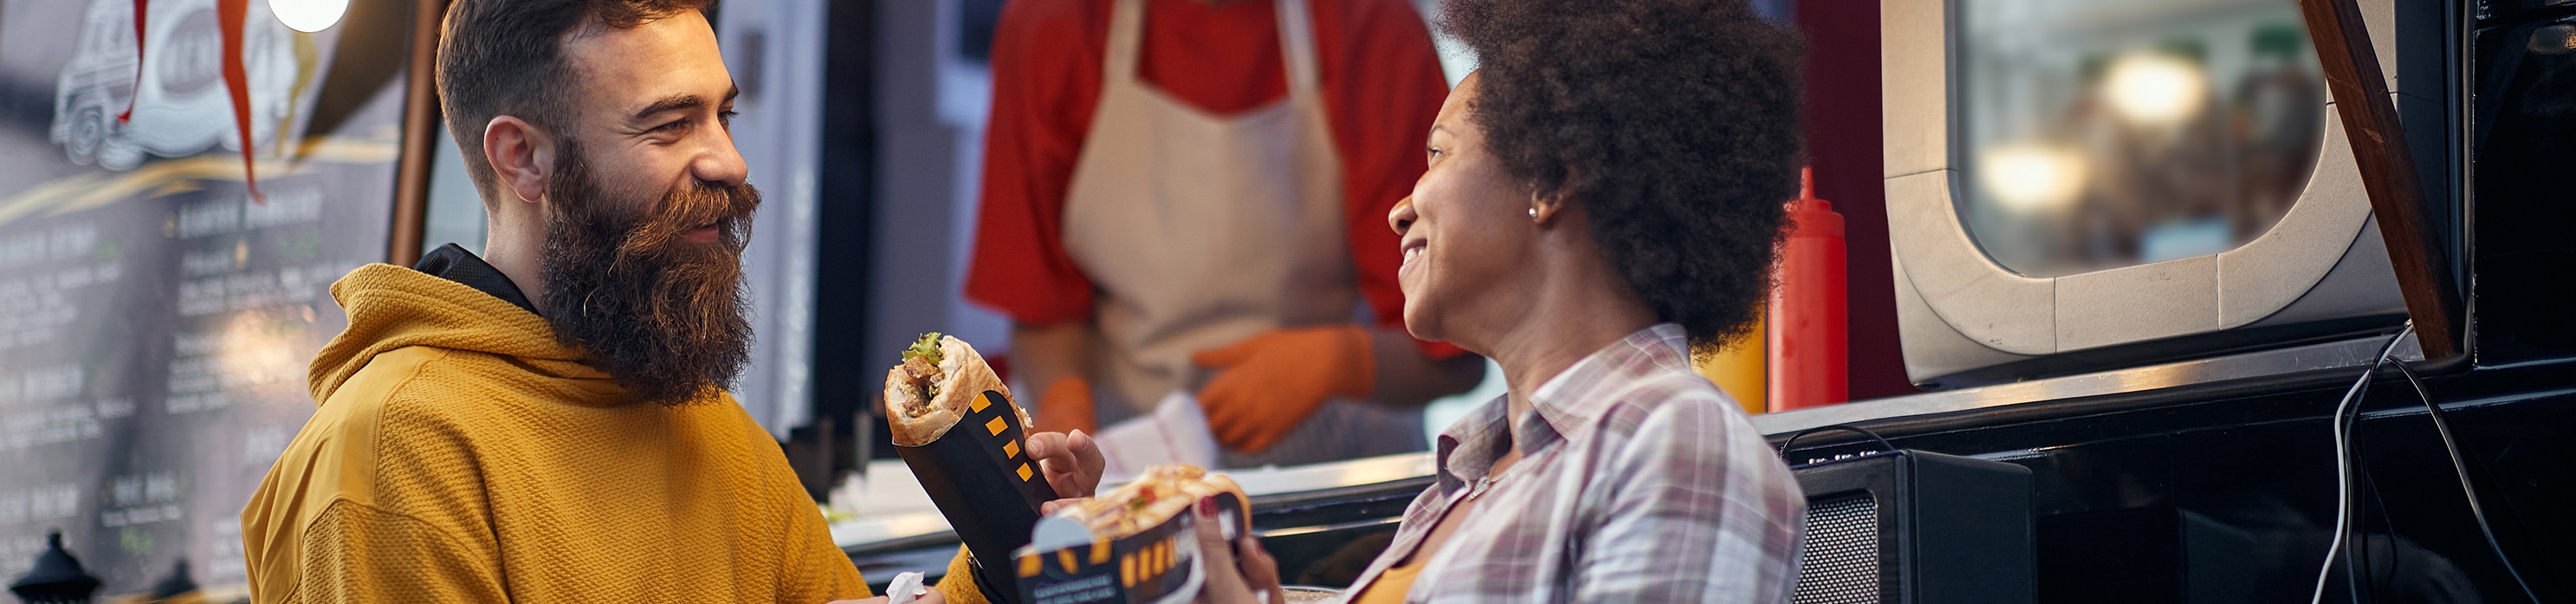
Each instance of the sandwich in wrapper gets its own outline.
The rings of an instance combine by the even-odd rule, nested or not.
[[[1025,429],[1030,419],[1011,399],[1008,388],[972,346],[959,339],[935,333],[925,335],[903,354],[904,362],[888,372],[884,401],[890,434],[898,452],[969,551],[975,583],[991,602],[1017,603],[1022,592],[1008,566],[1012,552],[1025,544],[1039,518],[1039,504],[1058,498],[1026,450]]]
[[[1194,599],[1206,580],[1196,531],[1213,530],[1230,542],[1249,529],[1249,500],[1231,478],[1188,465],[1167,465],[1151,468],[1133,482],[1089,500],[1061,509],[1039,522],[1028,545],[1015,554],[1016,578],[1022,590],[1020,602],[1031,604],[1176,604]],[[1199,526],[1187,509],[1206,496],[1217,500],[1219,526]]]

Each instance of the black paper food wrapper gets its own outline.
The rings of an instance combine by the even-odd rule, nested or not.
[[[991,602],[1016,604],[1022,591],[1009,567],[1012,551],[1026,544],[1039,517],[1039,504],[1059,498],[1026,450],[1025,431],[1013,402],[998,392],[987,390],[975,400],[957,424],[940,437],[918,447],[895,447],[942,515],[946,517],[969,552],[977,584]]]
[[[1105,539],[1090,536],[1077,520],[1057,516],[1042,520],[1031,545],[1020,549],[1014,561],[1020,604],[1179,604],[1192,601],[1203,588],[1207,572],[1237,572],[1232,569],[1205,569],[1200,563],[1197,530],[1221,530],[1230,539],[1248,530],[1249,515],[1239,498],[1219,496],[1217,517],[1229,526],[1203,528],[1187,510],[1155,526],[1123,538]]]

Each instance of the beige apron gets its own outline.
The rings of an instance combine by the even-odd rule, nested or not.
[[[1229,116],[1216,116],[1171,98],[1137,76],[1146,0],[1118,0],[1110,25],[1101,96],[1065,200],[1063,242],[1070,256],[1094,285],[1099,339],[1093,342],[1090,376],[1103,425],[1141,414],[1174,389],[1196,389],[1207,377],[1189,361],[1193,351],[1226,345],[1275,328],[1352,322],[1358,299],[1344,223],[1340,168],[1326,123],[1308,10],[1303,0],[1276,2],[1291,94],[1279,103]],[[1223,454],[1221,464],[1231,467],[1292,464],[1422,450],[1421,412],[1336,399],[1262,455]]]

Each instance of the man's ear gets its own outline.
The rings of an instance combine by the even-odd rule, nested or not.
[[[494,171],[500,187],[525,202],[541,202],[547,190],[556,152],[556,143],[547,131],[516,116],[497,116],[488,124],[483,137],[484,154]]]

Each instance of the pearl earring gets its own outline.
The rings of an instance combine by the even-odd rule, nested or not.
[[[1531,207],[1528,212],[1531,219],[1538,220],[1540,216],[1539,209],[1535,207]]]

